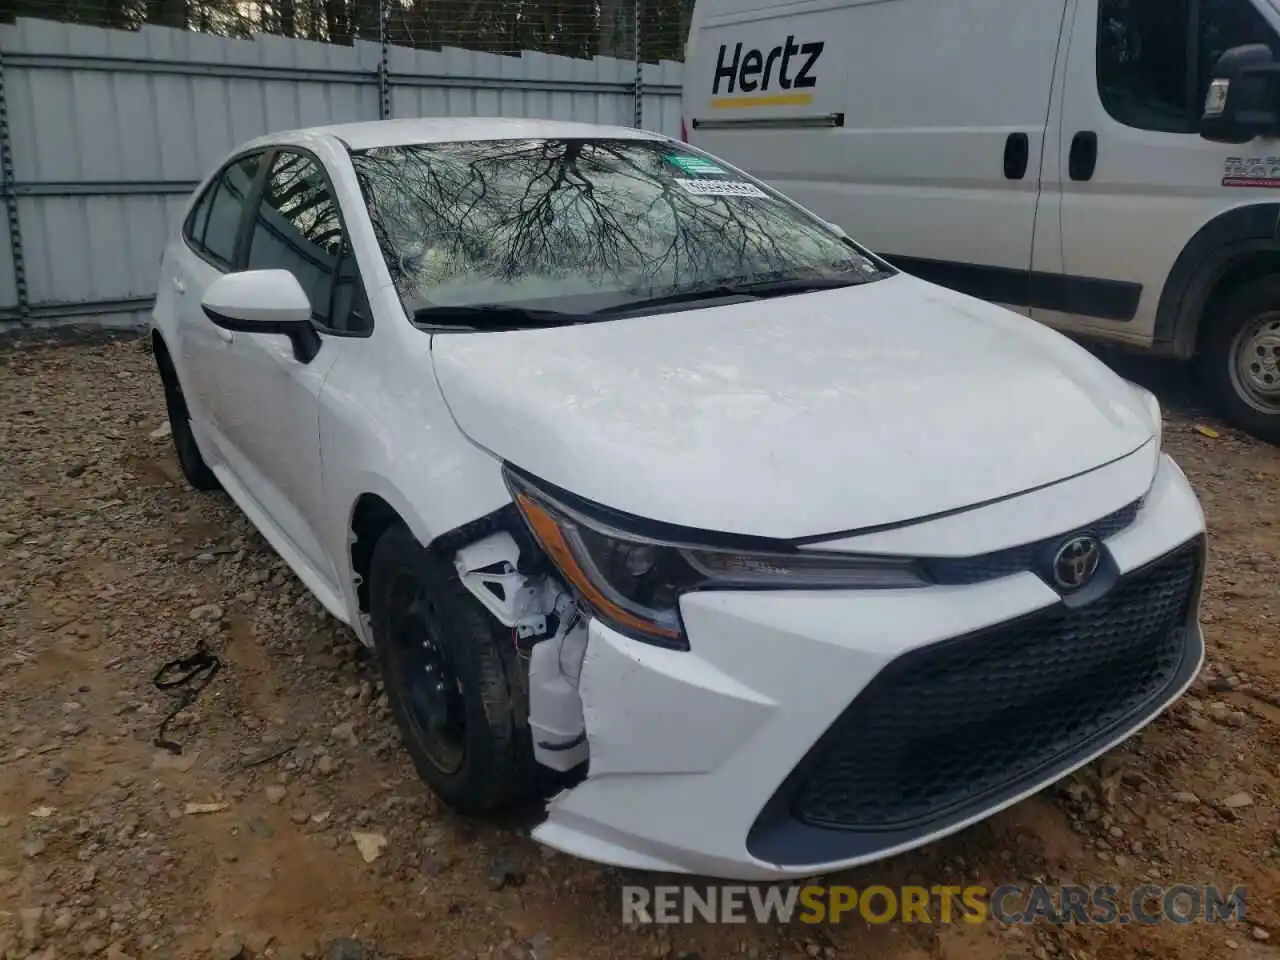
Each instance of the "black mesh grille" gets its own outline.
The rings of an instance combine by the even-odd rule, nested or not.
[[[1091,524],[1074,531],[1031,543],[977,556],[960,558],[935,558],[924,561],[932,577],[940,584],[971,584],[1027,571],[1040,573],[1050,552],[1069,536],[1088,532],[1105,541],[1131,525],[1139,512],[1143,501],[1137,500]]]
[[[1200,549],[1196,543],[1120,580],[1106,596],[1075,610],[1062,606],[993,629],[912,652],[888,665],[856,699],[818,747],[812,764],[793,797],[795,818],[815,826],[860,830],[898,829],[949,815],[1051,765],[1147,709],[1168,692],[1184,657],[1184,632],[1199,577]]]

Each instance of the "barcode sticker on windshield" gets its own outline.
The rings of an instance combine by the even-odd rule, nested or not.
[[[703,196],[728,196],[762,198],[767,198],[767,194],[755,185],[742,181],[737,181],[675,178],[675,182],[692,195]]]

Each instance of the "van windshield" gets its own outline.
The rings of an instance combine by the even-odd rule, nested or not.
[[[383,257],[407,311],[419,321],[483,327],[486,310],[501,327],[596,319],[723,295],[762,296],[870,282],[892,272],[820,221],[806,214],[768,187],[728,170],[678,143],[627,139],[524,139],[441,143],[373,148],[353,153],[352,160]]]

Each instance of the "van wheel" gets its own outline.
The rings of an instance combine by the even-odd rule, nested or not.
[[[221,485],[201,454],[191,426],[186,402],[170,357],[162,346],[156,353],[156,360],[162,381],[167,415],[175,451],[181,470],[188,483],[195,489],[201,491],[213,491],[221,489]]]
[[[1229,420],[1251,435],[1280,445],[1280,276],[1271,276],[1237,289],[1223,301],[1213,317],[1208,318],[1209,326],[1200,359],[1204,378]]]
[[[533,752],[527,718],[527,695],[512,637],[465,588],[451,566],[422,548],[403,524],[392,524],[375,545],[370,568],[370,601],[374,639],[390,706],[419,776],[454,810],[474,813],[495,810],[527,795],[535,785]]]

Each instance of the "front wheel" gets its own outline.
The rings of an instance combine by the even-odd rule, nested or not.
[[[466,589],[451,566],[425,550],[402,524],[390,526],[375,545],[370,568],[370,595],[374,640],[390,705],[419,776],[449,805],[460,812],[487,812],[525,797],[535,787],[533,754],[527,718],[527,689],[510,630],[503,629]]]
[[[1253,282],[1234,291],[1206,321],[1209,325],[1200,359],[1204,377],[1227,418],[1249,434],[1280,445],[1280,276],[1272,276]]]

